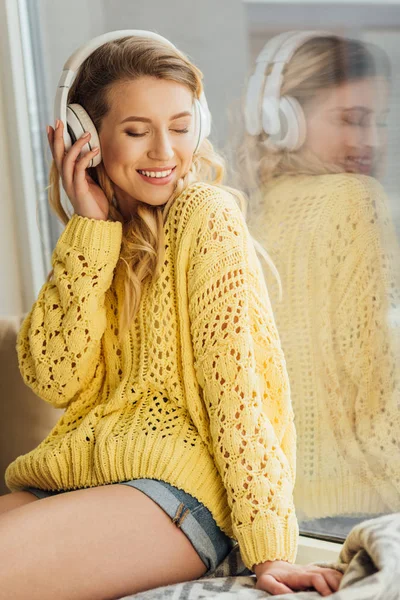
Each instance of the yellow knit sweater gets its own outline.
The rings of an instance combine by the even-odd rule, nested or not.
[[[253,232],[265,246],[281,275],[283,295],[279,302],[277,287],[271,280],[269,292],[288,367],[297,434],[297,478],[295,490],[295,505],[299,518],[352,514],[369,514],[400,510],[400,432],[399,271],[399,250],[386,206],[387,200],[379,183],[370,177],[345,174],[338,175],[281,177],[264,193],[262,207],[256,211],[258,225]]]
[[[293,507],[295,456],[295,434],[286,367],[270,306],[262,272],[240,210],[231,195],[210,185],[194,184],[173,203],[165,227],[165,262],[158,280],[145,284],[139,313],[122,343],[118,340],[118,313],[124,297],[122,271],[116,267],[120,251],[122,231],[120,223],[92,220],[74,215],[59,239],[53,255],[54,278],[44,285],[21,329],[17,346],[21,371],[26,383],[43,399],[67,410],[47,438],[33,451],[16,459],[6,470],[6,483],[12,491],[29,485],[49,490],[70,490],[143,477],[161,479],[188,492],[208,507],[222,530],[238,540],[246,566],[274,559],[295,560],[297,540],[297,523]]]

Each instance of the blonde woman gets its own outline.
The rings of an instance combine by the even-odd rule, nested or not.
[[[357,41],[318,32],[289,32],[271,40],[261,54],[249,88],[246,107],[247,137],[243,163],[246,173],[254,175],[249,184],[254,206],[250,220],[255,222],[252,230],[267,250],[281,275],[282,295],[272,280],[269,288],[272,304],[288,367],[297,434],[297,477],[295,489],[295,507],[302,522],[317,518],[318,522],[301,525],[328,534],[345,533],[360,519],[400,509],[400,481],[399,340],[395,317],[399,307],[399,252],[383,189],[375,177],[382,169],[385,151],[390,69],[387,59],[378,49]]]
[[[261,272],[235,193],[219,185],[223,175],[223,163],[206,138],[209,124],[200,71],[170,43],[147,31],[131,35],[111,34],[111,39],[91,42],[91,50],[80,67],[69,92],[70,132],[81,123],[93,133],[78,138],[69,149],[63,121],[47,131],[54,161],[51,171],[50,202],[66,226],[54,250],[52,276],[42,289],[18,336],[18,352],[22,375],[38,396],[66,412],[41,445],[9,466],[5,477],[12,494],[0,498],[0,598],[23,600],[116,598],[166,584],[194,579],[213,571],[237,539],[246,565],[257,573],[257,586],[274,594],[313,586],[326,596],[337,588],[341,575],[334,570],[294,566],[298,531],[292,498],[295,464],[295,437],[286,369]],[[69,220],[60,203],[59,176],[74,210]],[[59,94],[71,79],[67,64]]]

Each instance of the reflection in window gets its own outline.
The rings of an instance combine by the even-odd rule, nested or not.
[[[379,47],[333,35],[284,34],[274,38],[264,50],[249,82],[246,103],[246,140],[242,149],[242,169],[251,199],[250,225],[255,236],[269,253],[281,276],[282,298],[272,276],[267,274],[272,303],[288,366],[297,431],[297,479],[295,493],[296,508],[303,531],[331,537],[344,537],[354,524],[366,518],[400,509],[399,321],[399,250],[387,195],[378,180],[385,170],[387,145],[385,124],[388,112],[391,75],[389,60]]]

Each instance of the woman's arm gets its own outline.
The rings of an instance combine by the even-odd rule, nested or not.
[[[190,222],[193,229],[193,244],[188,278],[189,310],[196,369],[209,416],[215,462],[223,480],[232,514],[234,534],[239,543],[244,561],[249,568],[269,560],[295,560],[298,532],[292,497],[295,473],[295,433],[286,366],[277,334],[259,264],[256,257],[242,216],[232,197],[216,190],[215,198],[205,206],[197,223]]]
[[[52,257],[53,273],[52,279],[43,286],[36,302],[23,323],[18,336],[17,345],[20,369],[25,382],[40,397],[58,407],[65,407],[78,392],[92,380],[102,360],[101,351],[101,341],[106,325],[105,294],[111,284],[114,270],[119,256],[122,232],[121,224],[108,221],[90,219],[74,215],[59,239]]]

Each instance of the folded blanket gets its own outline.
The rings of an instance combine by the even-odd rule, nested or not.
[[[327,566],[341,570],[344,574],[339,591],[328,597],[332,600],[400,600],[400,512],[362,522],[352,529],[344,544],[337,564],[317,563],[321,566]],[[211,577],[205,577],[198,580],[159,588],[127,597],[121,600],[249,600],[269,597],[268,593],[254,589],[255,579],[244,566],[236,546]],[[297,600],[314,600],[322,597],[316,592],[305,591],[296,594]],[[293,594],[286,594],[273,597],[277,600],[293,600]]]

